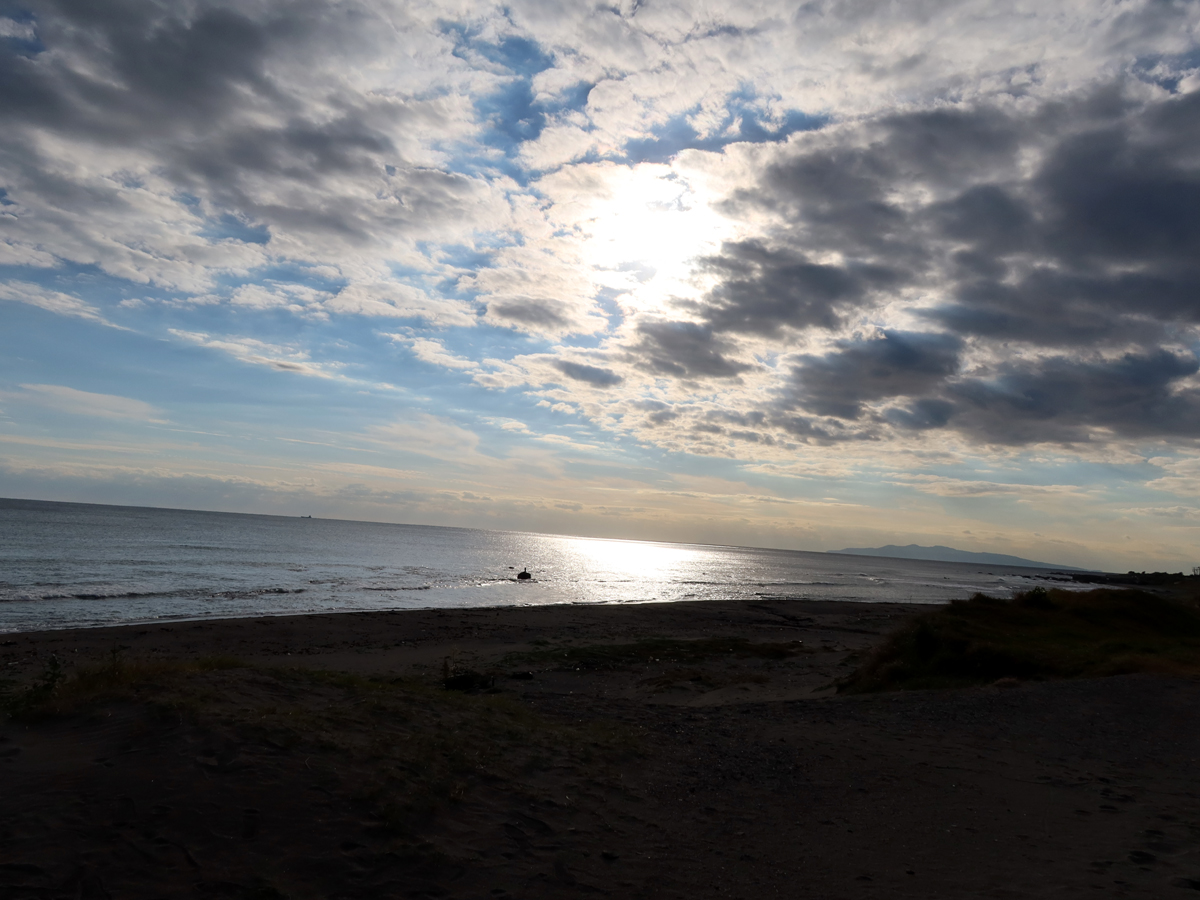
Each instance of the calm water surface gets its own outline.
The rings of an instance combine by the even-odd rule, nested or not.
[[[1055,577],[1050,570],[932,562],[722,546],[607,540],[499,531],[0,499],[0,633],[164,620],[412,608],[589,603],[622,603],[786,596],[849,601],[886,600],[936,604],[982,591],[1002,597]],[[535,579],[519,583],[514,576],[526,566]]]

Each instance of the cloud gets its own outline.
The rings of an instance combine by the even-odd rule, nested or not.
[[[484,458],[478,453],[479,437],[473,432],[445,418],[423,413],[416,413],[408,419],[373,428],[367,433],[371,439],[395,449],[443,460],[454,460],[460,463],[478,462]]]
[[[950,334],[885,331],[873,338],[839,341],[836,350],[822,356],[804,355],[792,370],[793,388],[792,403],[820,415],[855,420],[863,414],[863,403],[899,397],[921,397],[958,372],[962,341]]]
[[[347,286],[323,304],[323,309],[329,312],[358,314],[367,316],[422,319],[434,327],[473,326],[477,322],[473,307],[457,299],[432,298],[420,289],[399,282],[380,282],[370,283],[356,282]]]
[[[242,362],[268,367],[279,371],[324,378],[338,377],[338,364],[312,362],[306,350],[274,344],[249,337],[213,336],[199,332],[188,332],[171,328],[170,333],[180,339],[199,346],[220,351]]]
[[[968,378],[951,386],[951,396],[962,401],[955,427],[969,435],[999,443],[1027,443],[1040,440],[1088,441],[1097,430],[1130,437],[1200,437],[1200,390],[1179,383],[1200,371],[1200,363],[1194,355],[1159,350],[1146,353],[1128,353],[1114,359],[1057,357],[1002,364],[993,378]]]
[[[33,404],[41,408],[64,413],[110,419],[143,421],[157,423],[165,422],[162,411],[150,404],[140,400],[114,395],[83,391],[62,385],[38,384],[20,384],[21,393],[9,393],[9,397]]]
[[[1139,518],[1148,518],[1166,520],[1166,524],[1177,525],[1183,527],[1200,527],[1200,511],[1193,507],[1176,506],[1152,507],[1136,507],[1120,510],[1123,514]]]
[[[868,265],[834,265],[813,263],[802,253],[786,248],[769,248],[757,240],[724,244],[720,254],[703,260],[699,270],[716,278],[718,286],[711,290],[703,303],[694,306],[715,330],[774,336],[783,328],[803,329],[814,327],[833,329],[843,321],[844,310],[862,304],[870,291],[891,286],[900,279],[896,273],[884,268]]]
[[[16,281],[0,284],[0,299],[23,303],[37,307],[59,315],[71,316],[89,320],[114,328],[122,328],[108,320],[100,310],[77,297],[62,292],[50,290],[35,284]]]
[[[922,4],[754,2],[721,6],[635,1],[548,9],[543,0],[490,3],[290,0],[88,3],[41,0],[0,23],[0,262],[0,296],[94,325],[119,323],[210,351],[206,365],[249,365],[326,379],[325,390],[386,388],[388,380],[434,385],[462,421],[414,418],[376,436],[434,459],[458,456],[485,471],[468,416],[497,411],[478,389],[505,391],[504,413],[529,424],[528,434],[500,426],[531,470],[555,464],[545,422],[586,421],[589,433],[686,455],[721,457],[806,490],[823,478],[841,484],[894,458],[954,473],[925,495],[1007,497],[986,471],[996,460],[1054,466],[1129,463],[1152,451],[1185,453],[1200,435],[1200,79],[1200,4],[1135,0],[1114,4],[1000,6],[980,0]],[[1195,472],[1165,465],[1145,491],[1194,490]],[[94,345],[100,367],[118,350],[101,338]],[[378,352],[384,326],[404,352]],[[1159,498],[1121,502],[1149,510]]]
[[[602,388],[610,387],[621,383],[624,378],[610,369],[599,367],[564,359],[553,360],[554,367],[571,379]]]
[[[392,339],[409,347],[415,357],[428,364],[455,370],[476,371],[480,368],[478,364],[468,359],[456,355],[447,350],[443,343],[437,340],[420,338],[403,335],[387,335]]]
[[[1084,494],[1085,490],[1075,485],[1045,485],[1019,484],[977,480],[968,480],[936,475],[910,474],[895,474],[889,480],[909,486],[921,492],[944,497],[982,497],[989,496],[1012,497],[1019,499],[1038,497],[1055,497],[1078,496]]]
[[[508,249],[496,256],[495,265],[483,268],[461,278],[458,285],[461,290],[473,292],[486,307],[486,317],[489,323],[547,337],[594,333],[607,327],[607,320],[598,313],[592,300],[596,287],[589,273],[574,259],[538,242],[536,247]]]
[[[213,2],[182,6],[139,0],[116,9],[92,10],[73,4],[41,4],[35,22],[44,51],[0,56],[0,114],[6,123],[0,172],[11,206],[7,231],[13,248],[36,248],[50,258],[94,265],[123,278],[203,291],[220,271],[247,272],[281,256],[307,260],[375,258],[413,240],[463,233],[505,221],[508,206],[487,180],[441,167],[442,158],[415,134],[452,142],[474,130],[473,110],[457,91],[478,77],[461,66],[430,65],[453,47],[400,5],[360,2],[336,8],[312,2],[231,8]],[[403,70],[389,64],[399,52],[411,61]],[[222,228],[234,219],[253,228]]]
[[[1153,457],[1147,461],[1160,470],[1160,476],[1147,481],[1145,486],[1164,493],[1173,499],[1183,496],[1200,498],[1200,459],[1192,454],[1175,457]]]
[[[752,366],[727,357],[733,346],[722,339],[710,328],[697,323],[684,321],[652,321],[640,322],[637,328],[638,342],[630,348],[630,353],[640,367],[655,375],[679,378],[734,378]]]
[[[30,42],[36,40],[36,31],[31,22],[21,22],[5,17],[0,17],[0,38],[14,38],[21,41]]]
[[[1042,101],[993,100],[930,111],[901,112],[794,135],[784,145],[689,156],[692,168],[731,172],[720,209],[752,227],[694,265],[697,292],[668,301],[694,319],[682,322],[643,312],[605,347],[654,377],[683,381],[745,377],[753,368],[748,359],[769,361],[752,380],[705,401],[663,398],[652,435],[665,439],[660,426],[688,407],[690,420],[708,404],[766,414],[755,434],[822,442],[868,439],[902,441],[943,429],[980,444],[1086,443],[1199,437],[1198,352],[1200,348],[1200,266],[1200,161],[1193,138],[1200,134],[1200,94],[1149,93],[1133,81],[1122,79]],[[717,426],[707,419],[702,428],[670,431],[670,440],[702,446]]]
[[[267,281],[262,283],[255,283],[243,285],[235,289],[230,296],[230,302],[235,306],[258,310],[280,309],[303,315],[320,315],[322,311],[322,302],[328,299],[328,293],[304,284],[290,284]],[[198,299],[202,305],[209,300],[206,296]]]

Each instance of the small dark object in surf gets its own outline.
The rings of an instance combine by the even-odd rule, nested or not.
[[[518,580],[528,580],[532,578],[532,575],[526,570],[528,569],[524,569],[516,576]]]

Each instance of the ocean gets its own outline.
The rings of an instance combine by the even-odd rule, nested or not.
[[[600,539],[475,529],[22,500],[0,500],[0,633],[176,620],[372,610],[554,604],[664,602],[786,596],[839,601],[897,601],[935,604],[983,592],[998,596],[1063,579],[1052,570],[907,560],[757,548]],[[533,577],[525,582],[515,577],[525,567]]]

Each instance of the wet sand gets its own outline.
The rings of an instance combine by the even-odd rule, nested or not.
[[[1200,890],[1200,682],[1145,675],[846,698],[829,688],[863,652],[919,607],[771,599],[758,602],[397,612],[195,622],[0,636],[0,669],[18,685],[39,676],[52,652],[69,667],[105,664],[115,647],[129,664],[233,655],[251,667],[215,667],[189,675],[183,688],[166,677],[123,696],[88,700],[62,716],[0,726],[0,898],[87,897],[665,897],[1188,897]],[[494,690],[465,697],[439,687],[446,665],[494,677]],[[662,654],[592,652],[656,638]],[[685,653],[669,641],[707,640],[706,653]],[[305,675],[309,671],[352,673],[358,680]]]

